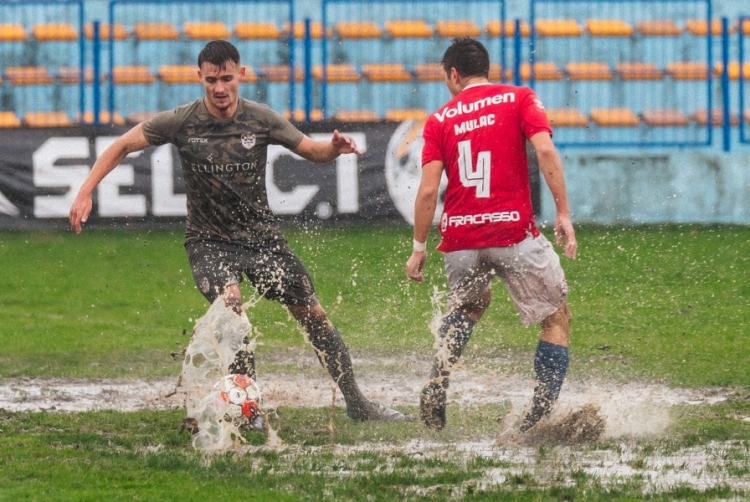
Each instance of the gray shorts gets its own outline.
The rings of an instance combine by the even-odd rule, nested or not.
[[[243,243],[203,240],[186,244],[190,264],[195,282],[200,292],[212,303],[229,285],[239,284],[245,275],[258,293],[265,298],[279,301],[282,305],[301,306],[313,306],[318,304],[311,278],[304,265],[284,240],[275,240],[262,243]]]
[[[530,236],[520,243],[511,246],[475,249],[445,253],[445,267],[450,289],[448,300],[449,310],[477,302],[491,286],[492,279],[497,276],[503,280],[510,295],[519,312],[523,324],[527,326],[539,323],[557,310],[566,300],[568,288],[559,257],[548,240],[542,234],[535,238]]]

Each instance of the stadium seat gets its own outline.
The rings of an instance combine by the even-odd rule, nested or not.
[[[24,28],[21,24],[0,24],[0,41],[4,42],[23,41],[27,40],[28,36]]]
[[[258,75],[255,72],[253,68],[249,65],[244,64],[245,71],[245,75],[241,79],[241,83],[256,83],[259,79]]]
[[[440,37],[449,38],[462,37],[467,36],[474,37],[478,37],[481,32],[480,28],[471,20],[446,20],[444,21],[437,21],[435,24],[435,31]]]
[[[137,40],[177,40],[180,36],[178,31],[171,23],[162,23],[140,22],[134,24],[133,32]]]
[[[588,125],[588,120],[584,114],[580,110],[568,108],[569,109],[559,109],[545,110],[549,122],[552,127],[584,127]]]
[[[607,64],[603,62],[572,62],[565,65],[565,70],[570,80],[613,80],[613,75]]]
[[[433,81],[444,81],[446,77],[446,74],[441,64],[437,63],[421,63],[423,64],[418,64],[413,67],[413,71],[415,76],[418,81],[426,82]]]
[[[175,84],[194,83],[198,84],[200,80],[197,73],[199,69],[194,65],[163,65],[159,67],[157,74],[160,81],[169,84]]]
[[[223,22],[185,22],[183,25],[183,31],[188,39],[197,40],[208,40],[227,39],[233,35]]]
[[[80,83],[80,77],[81,75],[79,67],[59,67],[57,74],[58,79],[61,83],[68,84],[76,84]],[[93,68],[84,68],[84,83],[93,83]],[[106,78],[105,74],[100,76],[100,81],[104,81]]]
[[[685,21],[685,27],[687,32],[695,36],[706,36],[708,33],[708,21],[704,19],[690,19]],[[713,36],[721,35],[721,20],[717,19],[713,19],[711,25],[711,32]],[[729,33],[734,33],[734,27],[730,25],[728,28]]]
[[[602,127],[633,127],[638,126],[640,122],[638,117],[632,110],[625,108],[613,108],[611,109],[593,109],[590,114],[591,121]]]
[[[271,40],[275,40],[279,39],[281,35],[281,31],[274,23],[262,22],[243,22],[235,24],[235,33],[237,37],[242,40],[247,40],[251,39],[258,40],[262,40],[266,39]]]
[[[113,80],[115,84],[150,84],[155,82],[155,77],[147,66],[115,66],[113,70]]]
[[[502,35],[501,30],[502,25],[500,20],[494,20],[486,22],[485,29],[487,34],[492,37],[499,37]],[[506,20],[504,24],[505,28],[505,37],[511,37],[515,36],[515,22],[512,20]],[[526,21],[522,21],[520,26],[521,28],[521,36],[528,37],[531,31],[530,26]]]
[[[322,23],[318,21],[314,21],[310,23],[310,37],[314,39],[322,39],[323,30]],[[305,35],[305,23],[300,21],[294,22],[294,39],[303,39]],[[282,35],[285,38],[289,36],[289,23],[285,23]],[[333,29],[328,26],[326,31],[329,38],[333,36]]]
[[[388,109],[385,114],[385,118],[387,121],[402,122],[408,120],[426,120],[428,116],[428,112],[423,109]]]
[[[150,119],[159,113],[158,111],[135,111],[137,112],[132,112],[128,115],[127,122],[128,124],[135,125]]]
[[[101,111],[99,114],[99,123],[106,124],[112,123],[115,125],[125,125],[126,122],[119,112],[115,111],[113,115],[114,119],[110,122],[110,115],[109,111]],[[78,121],[84,124],[93,124],[94,120],[94,115],[92,111],[88,111],[84,113],[82,120],[79,113]]]
[[[373,110],[338,110],[334,116],[335,119],[343,122],[374,122],[380,120],[380,116]]]
[[[700,125],[705,126],[708,124],[708,110],[704,109],[700,109],[695,111],[691,116],[691,119]],[[724,124],[723,110],[717,108],[713,109],[711,114],[712,118],[712,125],[716,126],[720,126]],[[736,113],[732,112],[730,114],[730,125],[735,126],[739,124],[739,118]]]
[[[644,36],[655,36],[657,37],[678,36],[682,34],[682,29],[672,20],[644,20],[636,22],[636,32]]]
[[[331,83],[354,82],[359,81],[360,77],[352,64],[332,64],[326,66],[326,74],[327,82]],[[312,68],[312,75],[315,80],[319,81],[323,81],[323,68],[321,64]]]
[[[638,62],[620,62],[616,64],[615,73],[619,75],[622,80],[659,80],[663,78],[663,73],[654,63]]]
[[[534,62],[534,80],[563,80],[563,72],[558,68],[554,62]],[[531,68],[530,63],[522,63],[520,66],[521,79],[527,81],[531,78]]]
[[[744,19],[741,26],[738,26],[738,31],[742,33],[744,35],[750,35],[750,19]]]
[[[5,69],[5,78],[13,85],[41,85],[52,84],[54,81],[54,77],[48,73],[46,67],[9,67]]]
[[[689,124],[689,119],[683,111],[678,109],[649,109],[642,112],[642,116],[643,120],[647,125],[655,127],[674,126],[685,126]]]
[[[120,23],[115,23],[112,35],[115,40],[123,40],[127,39],[129,35],[124,25]],[[110,36],[109,24],[102,23],[99,27],[99,35],[101,40],[108,40]],[[84,33],[87,39],[93,39],[93,25],[90,23],[84,26]]]
[[[379,27],[374,22],[368,21],[361,21],[357,22],[340,22],[336,24],[334,31],[337,36],[342,39],[368,39],[381,37],[382,33]]]
[[[745,120],[749,125],[750,123],[750,109],[746,109],[743,114]]]
[[[263,80],[270,82],[289,82],[290,72],[289,64],[280,64],[278,65],[265,65],[261,66],[261,71],[260,73]],[[302,69],[298,67],[294,67],[294,74],[295,82],[299,82],[304,81],[304,73]]]
[[[433,29],[423,20],[390,20],[385,22],[385,31],[390,37],[397,38],[430,38],[433,34]]]
[[[727,71],[729,79],[734,80],[738,80],[740,76],[740,64],[736,61],[732,61],[727,66]],[[750,62],[744,62],[742,66],[742,78],[745,80],[750,80]],[[716,75],[721,75],[723,71],[723,64],[720,62],[715,64],[714,71]]]
[[[629,24],[622,20],[612,19],[590,19],[585,21],[586,30],[591,36],[598,37],[630,37],[633,33],[633,28]]]
[[[67,23],[41,23],[32,26],[32,34],[37,41],[73,41],[78,39],[78,33],[74,27]]]
[[[362,67],[362,73],[365,78],[366,79],[372,82],[406,82],[411,80],[411,75],[406,69],[403,64],[397,63],[373,63],[371,64],[364,64]]]
[[[501,76],[500,71],[501,65],[497,63],[491,63],[489,73],[489,80],[495,82],[501,82]],[[513,76],[512,72],[510,68],[506,68],[505,73],[505,81],[507,82],[511,80]]]
[[[48,111],[46,112],[27,112],[24,117],[24,124],[29,127],[37,127],[41,128],[48,127],[65,127],[73,124],[70,118],[66,113],[59,111]]]
[[[580,36],[584,31],[575,19],[540,19],[535,22],[535,30],[538,35],[544,37],[573,37]]]
[[[17,117],[15,113],[11,111],[0,111],[0,128],[16,128],[21,126],[21,120]]]
[[[666,74],[676,80],[705,80],[709,77],[708,64],[701,62],[671,62],[666,65]]]
[[[295,110],[292,115],[289,110],[285,110],[284,115],[286,119],[296,122],[304,122],[306,119],[304,110]],[[310,121],[320,121],[324,118],[322,110],[317,109],[313,109],[310,113]]]

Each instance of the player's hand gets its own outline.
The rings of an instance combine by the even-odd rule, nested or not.
[[[92,209],[92,200],[90,194],[89,196],[83,195],[79,193],[71,207],[69,215],[69,221],[72,229],[78,234],[80,234],[82,230],[82,223],[86,222]]]
[[[571,259],[576,259],[577,243],[574,230],[569,216],[565,215],[558,215],[555,222],[554,232],[556,244],[559,246],[564,246],[564,255]]]
[[[338,154],[345,154],[354,153],[358,155],[362,155],[353,139],[349,136],[344,134],[340,134],[338,130],[334,130],[332,139],[331,141],[332,145]]]
[[[424,278],[422,273],[426,258],[427,253],[424,251],[414,251],[406,263],[406,274],[408,278],[417,282],[423,282]]]

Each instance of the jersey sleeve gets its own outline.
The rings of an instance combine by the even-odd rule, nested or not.
[[[422,150],[422,156],[421,165],[423,166],[432,161],[439,161],[444,162],[440,139],[439,127],[436,120],[432,117],[429,118],[425,124],[423,131],[423,138],[424,142]]]
[[[266,105],[261,105],[264,109],[266,116],[266,120],[270,130],[269,135],[270,143],[281,145],[288,149],[293,150],[299,145],[305,135],[300,131],[283,116]]]
[[[143,132],[146,139],[151,145],[157,146],[173,142],[174,137],[181,124],[185,121],[193,104],[179,107],[175,109],[161,112],[143,123]]]
[[[523,96],[521,103],[521,127],[526,138],[529,138],[540,132],[547,132],[552,136],[552,130],[549,124],[543,104],[536,94],[532,90],[527,88],[527,92]]]

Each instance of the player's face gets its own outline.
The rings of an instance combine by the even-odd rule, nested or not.
[[[244,76],[245,71],[245,67],[237,67],[233,62],[229,61],[222,66],[217,66],[204,61],[200,68],[199,75],[205,90],[206,104],[210,111],[218,112],[221,115],[227,116],[232,114],[236,108],[238,97],[238,91],[240,79]]]

